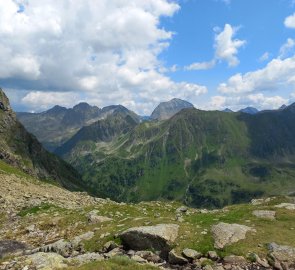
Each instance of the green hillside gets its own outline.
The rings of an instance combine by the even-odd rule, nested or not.
[[[255,115],[250,115],[241,113],[209,112],[192,109],[183,110],[167,121],[142,123],[129,133],[116,136],[110,141],[95,140],[89,137],[85,140],[81,137],[74,148],[67,152],[59,153],[82,173],[84,183],[92,193],[98,196],[107,197],[118,201],[165,200],[176,200],[183,201],[192,206],[221,207],[228,204],[244,202],[263,195],[288,194],[295,191],[295,170],[292,162],[295,142],[290,139],[295,133],[295,115],[291,108],[278,112],[266,112]],[[95,126],[91,132],[95,133]]]

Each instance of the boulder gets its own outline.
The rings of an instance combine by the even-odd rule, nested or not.
[[[202,253],[199,252],[192,249],[189,249],[187,248],[183,250],[182,255],[186,258],[191,260],[195,260],[200,258],[202,257]]]
[[[145,250],[152,249],[150,250],[160,251],[162,256],[167,256],[169,251],[172,249],[172,245],[176,239],[178,235],[179,226],[174,224],[161,224],[153,226],[147,226],[137,227],[131,228],[123,232],[119,235],[125,248],[127,249],[140,250]]]
[[[66,260],[61,255],[54,253],[47,253],[39,252],[28,256],[27,260],[31,265],[32,263],[34,267],[39,270],[45,270],[60,269],[65,268],[69,265],[66,264]]]
[[[216,225],[213,225],[211,231],[215,242],[214,243],[214,247],[218,249],[221,249],[228,245],[230,245],[239,241],[246,238],[247,231],[248,232],[254,232],[256,231],[252,228],[244,225],[236,224],[220,223]]]
[[[270,254],[269,252],[270,263],[273,265],[278,264],[276,265],[281,265],[283,269],[287,268],[288,269],[292,267],[294,267],[295,269],[295,247],[286,246],[280,245],[275,244],[277,243],[270,243],[269,246]]]
[[[168,258],[169,263],[173,265],[184,265],[188,263],[188,260],[185,258],[179,255],[173,250],[172,249],[169,253]]]
[[[72,245],[70,242],[63,239],[62,239],[55,242],[54,243],[38,248],[37,250],[33,250],[33,252],[38,251],[36,252],[43,253],[51,253],[53,252],[58,254],[64,257],[68,257],[71,255],[72,251]]]
[[[208,255],[207,253],[208,258],[214,261],[215,261],[219,259],[218,253],[217,255],[216,251],[208,251]]]
[[[252,212],[253,215],[259,218],[271,220],[275,220],[276,211],[275,213],[275,211],[265,210],[256,210]]]
[[[104,260],[104,258],[101,254],[97,253],[84,253],[86,254],[79,255],[75,257],[71,258],[68,259],[69,263],[71,264],[80,265],[91,262],[96,261],[100,261]]]
[[[98,215],[96,210],[92,210],[94,211],[89,212],[87,218],[88,216],[88,222],[93,224],[107,222],[112,221],[112,218],[107,217]]]
[[[178,213],[185,213],[189,210],[188,209],[186,206],[182,206],[176,209],[177,214]]]

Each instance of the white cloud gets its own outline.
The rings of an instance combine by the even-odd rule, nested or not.
[[[285,27],[290,28],[295,28],[295,12],[294,14],[287,17],[284,22],[285,26]]]
[[[226,24],[223,31],[217,35],[216,34],[215,41],[215,49],[216,47],[215,57],[220,60],[224,60],[229,63],[227,64],[231,67],[237,66],[239,64],[239,60],[237,57],[238,49],[244,45],[245,45],[246,41],[245,40],[233,39],[237,31],[237,28],[233,28],[230,24]]]
[[[267,64],[265,68],[243,74],[239,73],[229,78],[226,83],[221,83],[218,88],[219,92],[226,94],[236,94],[238,95],[248,93],[258,92],[265,91],[286,90],[295,89],[295,56],[289,58],[283,59],[278,58],[271,61]]]
[[[41,110],[40,109],[44,110],[49,108],[57,104],[61,104],[64,106],[71,106],[72,104],[72,100],[74,100],[76,104],[77,103],[79,102],[79,96],[77,93],[71,92],[52,92],[32,91],[34,92],[30,92],[22,98],[22,101],[27,104],[33,109]]]
[[[270,56],[271,55],[267,52],[266,52],[262,55],[261,56],[259,59],[259,62],[263,62],[268,60]]]
[[[197,62],[185,67],[185,70],[206,70],[215,67],[218,61],[226,61],[230,67],[234,67],[239,64],[239,60],[237,56],[239,48],[240,48],[246,44],[245,40],[234,39],[238,29],[233,27],[229,24],[225,24],[223,31],[218,27],[214,27],[214,32],[221,32],[217,34],[216,33],[214,46],[215,50],[215,54],[214,58],[210,61],[206,62]]]
[[[216,63],[216,62],[214,59],[208,62],[197,62],[190,65],[184,68],[187,70],[206,70],[210,69],[214,67]]]
[[[279,56],[280,58],[284,58],[289,55],[292,51],[292,50],[295,46],[295,40],[290,38],[288,38],[285,44],[282,45],[279,52]]]
[[[47,91],[60,99],[52,100],[62,105],[72,105],[79,99],[95,101],[99,106],[122,103],[129,104],[140,113],[152,110],[158,100],[166,99],[177,94],[184,99],[188,95],[192,101],[204,92],[205,87],[193,84],[188,88],[186,83],[176,83],[161,71],[166,69],[158,59],[158,55],[168,47],[173,34],[160,26],[160,19],[164,16],[173,16],[180,8],[176,1],[164,0],[77,0],[73,1],[69,0],[8,0],[0,2],[0,61],[6,65],[0,65],[0,83],[3,84],[7,81],[15,83],[10,88],[29,90],[31,93],[19,91],[26,97],[22,100],[31,107],[39,102],[40,106],[49,106]],[[18,12],[20,3],[24,7],[22,12]],[[54,91],[64,93],[54,95]],[[67,95],[64,92],[76,93]],[[40,97],[37,103],[32,102]],[[173,66],[172,71],[177,68]]]
[[[215,96],[211,97],[211,99],[209,107],[212,109],[221,110],[221,109],[230,108],[233,110],[237,110],[250,106],[254,107],[261,110],[264,109],[276,109],[280,107],[281,105],[286,104],[288,103],[288,99],[286,99],[280,96],[266,96],[262,93],[255,93],[257,94],[252,94],[241,96]]]

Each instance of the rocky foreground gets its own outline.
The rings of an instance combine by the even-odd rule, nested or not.
[[[145,202],[138,204],[125,204],[91,197],[84,193],[73,193],[52,185],[43,183],[15,171],[11,172],[7,170],[0,170],[0,269],[90,269],[204,269],[208,270],[239,269],[295,269],[295,199],[290,197],[253,200],[249,205],[237,205],[218,210],[191,209],[176,203],[154,202]]]

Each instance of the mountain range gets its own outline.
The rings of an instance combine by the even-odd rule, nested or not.
[[[253,198],[268,195],[295,193],[295,169],[293,165],[295,148],[295,104],[276,110],[259,112],[251,108],[236,112],[204,111],[196,109],[188,102],[176,99],[159,104],[148,119],[144,119],[121,105],[110,106],[102,109],[83,103],[77,105],[71,109],[56,106],[51,110],[38,114],[17,113],[19,120],[48,148],[73,166],[82,176],[82,186],[93,195],[101,197],[108,197],[117,201],[136,202],[143,200],[178,200],[192,206],[221,207],[228,204],[248,201]]]

